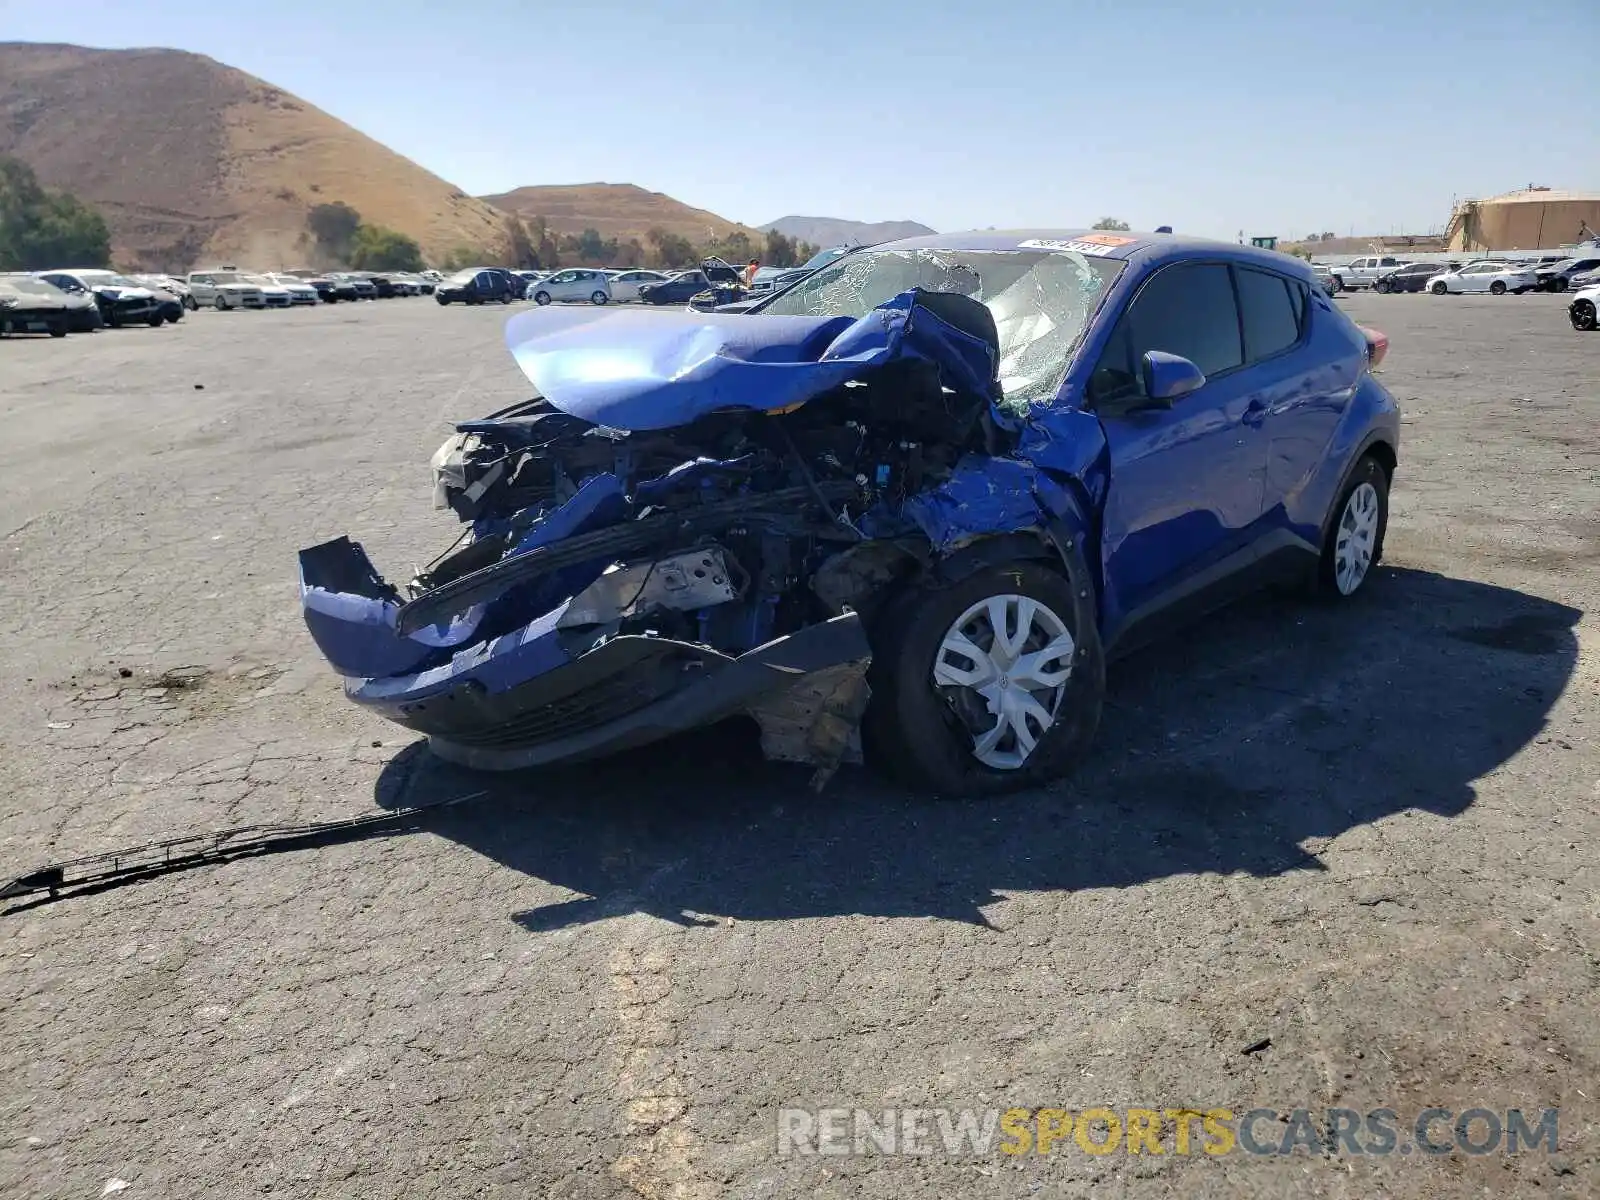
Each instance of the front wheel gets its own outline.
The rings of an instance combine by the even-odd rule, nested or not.
[[[147,318],[146,323],[151,327],[159,328],[165,322],[165,318],[161,314],[157,313]]]
[[[1330,292],[1336,295],[1345,290],[1345,286],[1341,276],[1335,275],[1331,279],[1329,287]]]
[[[1489,292],[1493,295],[1500,296],[1505,294],[1507,290],[1507,286],[1504,281],[1497,280],[1490,283]]]
[[[59,323],[49,325],[49,335],[53,338],[63,338],[67,336],[68,330],[65,324]]]
[[[535,303],[540,306],[548,306],[552,301],[551,295],[544,291],[540,291],[535,294],[534,299]]]
[[[1578,299],[1572,303],[1569,309],[1569,318],[1574,329],[1578,331],[1589,332],[1595,331],[1597,327],[1597,312],[1595,302],[1589,299]]]
[[[1429,289],[1433,295],[1445,295],[1448,291],[1447,285],[1442,282],[1434,282]]]
[[[186,295],[181,300],[182,306],[189,311],[197,311],[199,306],[197,302],[192,295]]]
[[[1097,727],[1104,691],[1104,667],[1088,577],[1076,582],[1042,562],[1027,560],[979,570],[956,583],[914,585],[878,616],[873,636],[875,654],[868,676],[872,694],[864,725],[867,752],[874,765],[917,787],[946,795],[985,795],[1036,785],[1066,773],[1087,748]]]
[[[513,298],[510,293],[504,293],[500,298],[502,305],[508,305],[511,303]]]
[[[230,306],[226,298],[219,294],[214,301],[214,306],[217,312],[227,312]]]
[[[591,303],[597,306],[605,305],[609,299],[608,295],[604,291],[596,290],[590,297]]]
[[[1341,493],[1326,534],[1319,569],[1320,590],[1331,597],[1348,598],[1358,591],[1374,566],[1381,560],[1388,515],[1389,476],[1380,463],[1365,455],[1357,464]]]
[[[1386,280],[1380,279],[1374,285],[1374,291],[1379,294],[1388,294],[1391,289],[1391,284]]]

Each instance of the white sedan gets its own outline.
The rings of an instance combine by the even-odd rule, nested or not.
[[[288,291],[292,305],[315,305],[319,303],[319,296],[315,288],[298,277],[281,273],[270,273],[262,277],[269,285]]]
[[[1481,261],[1434,276],[1428,282],[1428,291],[1435,295],[1489,292],[1497,296],[1509,291],[1518,294],[1531,290],[1538,282],[1536,272],[1530,267],[1493,261]]]
[[[611,299],[616,302],[630,302],[639,300],[639,287],[644,284],[664,282],[670,277],[662,272],[643,269],[629,269],[611,273]]]
[[[1568,308],[1569,318],[1574,329],[1579,331],[1590,332],[1595,331],[1600,324],[1597,320],[1597,310],[1600,310],[1600,285],[1583,288],[1576,292]]]

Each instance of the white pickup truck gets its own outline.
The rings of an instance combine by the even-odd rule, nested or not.
[[[1336,292],[1346,290],[1356,290],[1372,287],[1378,277],[1401,266],[1408,265],[1411,260],[1386,255],[1359,258],[1350,263],[1330,268],[1332,276],[1331,291]]]

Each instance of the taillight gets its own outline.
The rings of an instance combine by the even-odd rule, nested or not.
[[[1389,341],[1386,335],[1378,331],[1364,327],[1359,327],[1367,342],[1369,366],[1374,369],[1381,364],[1387,352]]]

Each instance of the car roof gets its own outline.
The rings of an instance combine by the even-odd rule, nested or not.
[[[1088,243],[1096,256],[1152,267],[1168,261],[1195,258],[1219,258],[1258,265],[1268,269],[1311,277],[1309,267],[1303,260],[1279,252],[1241,244],[1167,233],[1078,229],[1017,229],[971,231],[917,236],[870,247],[874,250],[939,250],[1004,251],[1042,248],[1075,249],[1061,243]]]

